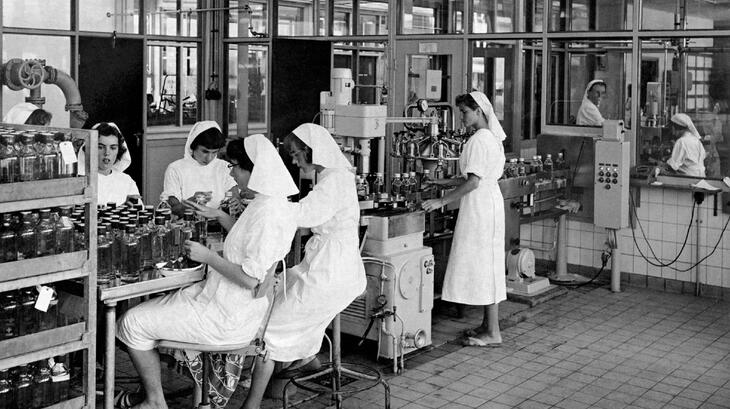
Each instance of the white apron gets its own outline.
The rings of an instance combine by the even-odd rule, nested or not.
[[[479,187],[461,198],[459,212],[454,234],[442,291],[442,300],[471,305],[489,305],[506,300],[505,262],[505,217],[503,199],[497,180],[502,175],[505,158],[502,144],[489,130],[479,129],[468,141],[459,162],[462,175],[472,173],[480,177]]]
[[[366,283],[365,272],[359,250],[359,210],[353,174],[343,169],[327,169],[319,174],[319,179],[313,190],[302,201],[293,204],[293,213],[297,214],[299,227],[312,227],[313,236],[306,244],[304,261],[289,270],[287,275],[288,285],[286,296],[280,291],[264,338],[272,360],[282,362],[288,362],[312,356],[319,351],[326,328],[336,314],[342,311],[365,290]]]

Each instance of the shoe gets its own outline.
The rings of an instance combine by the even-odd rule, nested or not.
[[[121,390],[115,395],[114,400],[114,409],[131,409],[134,405],[132,402],[132,397],[134,392],[129,391],[125,390]]]

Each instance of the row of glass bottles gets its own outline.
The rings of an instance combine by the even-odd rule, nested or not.
[[[562,153],[558,153],[558,157],[554,162],[551,154],[547,154],[544,162],[541,155],[534,155],[531,162],[526,162],[524,158],[513,158],[506,162],[504,168],[503,177],[508,178],[524,176],[528,174],[546,172],[552,174],[552,171],[565,169],[567,166]]]
[[[35,306],[38,296],[38,291],[33,287],[2,293],[0,293],[0,340],[10,339],[52,329],[61,326],[66,325],[66,317],[60,314],[58,307],[58,299],[54,290],[47,309],[45,312],[35,308]]]
[[[183,218],[173,222],[171,211],[161,210],[155,213],[149,208],[145,210],[126,210],[100,213],[100,222],[97,227],[97,285],[105,287],[136,282],[144,279],[143,271],[161,262],[166,262],[177,268],[186,268],[191,264],[185,255],[183,245],[186,240],[201,241],[201,232],[204,228],[197,221],[193,211],[186,211]]]
[[[62,153],[61,144],[68,145],[69,149],[73,149],[71,142],[71,133],[65,134],[61,132],[9,131],[0,130],[0,183],[9,183],[58,178],[72,177],[77,175],[77,162],[66,157]]]
[[[12,368],[0,370],[0,408],[15,409],[32,409],[45,407],[69,400],[70,382],[70,373],[67,362],[67,356],[61,355]]]
[[[71,252],[85,249],[85,226],[83,212],[74,209],[70,205],[54,209],[27,210],[14,213],[5,213],[0,215],[0,263],[8,262]]]

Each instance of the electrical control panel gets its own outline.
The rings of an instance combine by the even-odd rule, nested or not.
[[[596,140],[595,145],[594,191],[594,222],[596,226],[616,229],[620,229],[628,226],[629,206],[629,177],[630,155],[630,143],[625,141],[605,140]]]

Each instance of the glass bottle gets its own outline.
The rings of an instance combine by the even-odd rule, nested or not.
[[[22,148],[18,155],[19,171],[19,181],[31,181],[39,179],[39,156],[33,144],[34,140],[34,135],[26,133],[22,138]]]
[[[54,225],[50,218],[50,209],[40,209],[40,219],[38,224],[36,227],[37,251],[37,256],[40,257],[55,254],[55,249],[56,243],[55,236]]]
[[[41,136],[41,141],[38,145],[39,167],[39,179],[53,179],[58,177],[58,171],[59,167],[58,162],[59,159],[57,150],[53,142],[53,134],[48,133],[44,133],[39,135]]]
[[[48,366],[47,360],[41,360],[36,363],[36,372],[33,381],[32,391],[33,399],[33,408],[41,408],[53,404],[53,401],[51,385],[51,370]]]
[[[17,247],[17,260],[21,260],[35,258],[37,253],[36,232],[30,219],[27,219],[23,221],[22,227],[18,234]]]
[[[78,251],[86,250],[87,246],[86,239],[86,226],[84,222],[75,224],[75,228],[74,241],[75,250]]]
[[[18,316],[19,304],[14,293],[10,292],[5,292],[0,299],[0,340],[14,338],[18,336],[18,327],[17,322]]]
[[[112,249],[110,240],[106,225],[98,226],[97,241],[97,285],[102,288],[112,287],[115,276],[113,272],[112,261]]]
[[[554,165],[552,159],[551,154],[547,154],[544,162],[543,167],[546,172],[552,172],[554,168]]]
[[[401,174],[399,173],[395,173],[393,178],[391,182],[391,195],[393,198],[393,200],[397,200],[400,196],[402,192],[401,190],[402,188]]]
[[[58,298],[57,294],[54,289],[47,310],[44,312],[35,308],[36,318],[38,325],[38,330],[43,331],[53,329],[58,326]]]
[[[61,212],[58,220],[55,225],[55,250],[56,254],[60,254],[72,252],[74,251],[74,227],[70,217],[71,210],[71,206],[61,207]]]
[[[138,218],[138,226],[136,232],[139,239],[140,247],[140,261],[142,268],[153,267],[152,246],[152,230],[149,224],[149,217],[145,214],[141,214]]]
[[[360,175],[358,178],[357,186],[356,187],[359,200],[367,200],[368,197],[370,192],[369,185],[366,180],[364,175]]]
[[[51,374],[51,382],[52,398],[54,403],[62,402],[68,399],[70,378],[70,373],[65,362],[66,358],[65,356],[57,356],[50,360]]]
[[[123,245],[124,229],[122,223],[119,218],[115,218],[112,223],[111,245],[112,251],[112,271],[115,276],[119,276],[122,272],[124,268],[123,261]]]
[[[220,203],[219,208],[225,213],[230,215],[230,204],[233,199],[233,192],[229,190],[225,192],[224,198]]]
[[[172,210],[171,206],[168,201],[167,197],[160,196],[160,202],[154,210],[154,215],[155,217],[159,216],[162,212],[166,211],[170,211]]]
[[[0,408],[10,408],[16,405],[13,398],[13,393],[12,384],[10,380],[9,373],[8,369],[2,369],[0,372]]]
[[[139,241],[137,236],[135,233],[137,227],[133,224],[129,224],[125,226],[125,232],[122,245],[122,253],[123,265],[120,279],[123,284],[126,283],[138,282],[140,277],[141,269],[140,264]]]
[[[0,228],[0,263],[15,261],[17,260],[17,250],[16,235],[9,222],[3,222]]]
[[[535,164],[534,164],[536,173],[537,172],[543,172],[544,170],[544,163],[543,163],[541,155],[536,155],[535,157],[534,155],[534,160]]]
[[[21,336],[32,334],[38,332],[38,322],[36,321],[35,304],[37,297],[33,288],[26,288],[21,290],[20,295],[20,305],[18,311],[18,335]]]
[[[154,263],[165,261],[167,261],[168,241],[168,230],[165,225],[165,216],[155,216],[155,228],[154,235],[152,237],[152,254]]]
[[[33,381],[33,377],[27,365],[20,365],[19,370],[18,379],[15,385],[16,409],[32,409],[33,407],[32,385]]]
[[[19,181],[18,169],[19,165],[18,153],[15,149],[14,144],[14,135],[3,135],[3,144],[0,148],[0,183],[13,183]]]
[[[375,195],[376,200],[380,198],[380,194],[384,192],[384,182],[383,175],[381,172],[377,172],[373,183],[372,193]]]
[[[419,189],[417,176],[415,171],[411,171],[409,174],[408,183],[408,193],[412,193],[410,194],[416,193]]]
[[[520,157],[517,164],[517,172],[516,172],[518,177],[525,176],[526,174],[525,162],[524,158]]]
[[[566,168],[566,164],[563,153],[561,152],[559,152],[555,164],[555,169],[561,170]]]
[[[65,133],[57,132],[54,136],[54,145],[58,154],[58,177],[64,178],[69,177],[73,177],[77,175],[78,162],[65,161],[60,147],[63,144],[71,144],[71,148],[73,149],[71,133]]]

